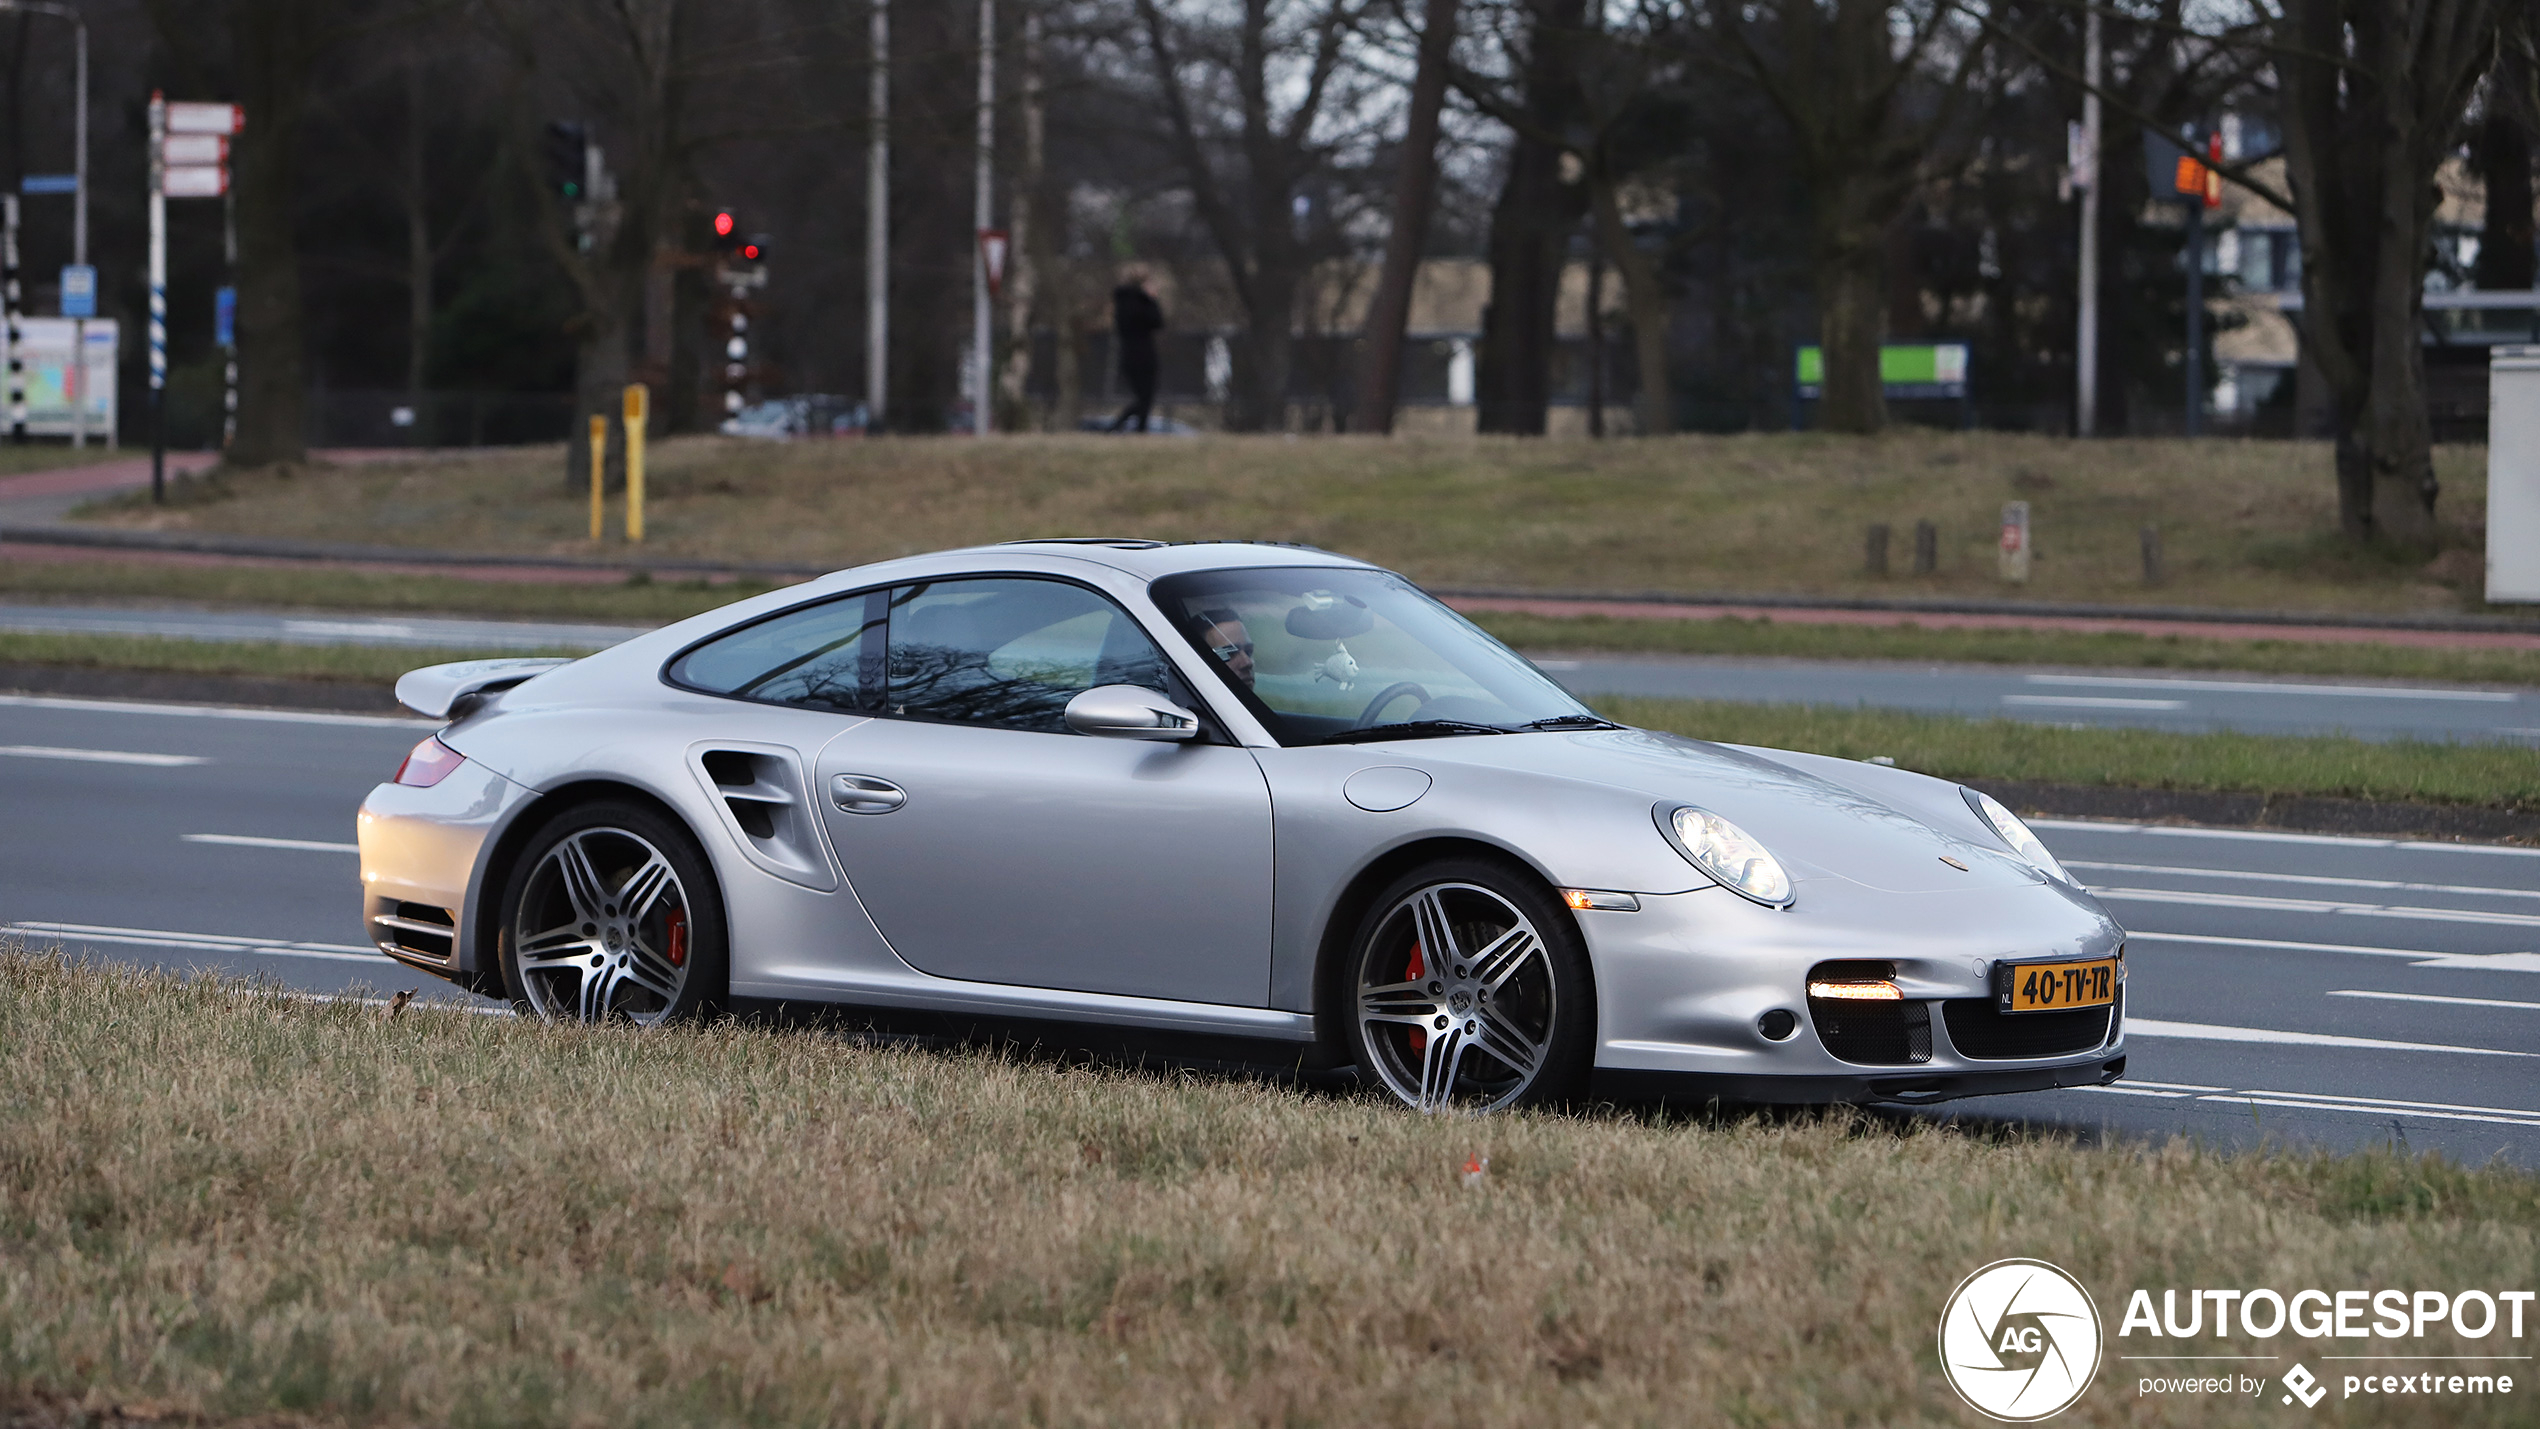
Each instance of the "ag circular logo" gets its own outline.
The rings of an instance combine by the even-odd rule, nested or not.
[[[1973,1409],[2005,1422],[2031,1422],[2048,1418],[2071,1406],[2090,1384],[2102,1356],[2102,1326],[2094,1303],[2082,1284],[2056,1266],[2033,1259],[2006,1259],[1981,1268],[1961,1282],[1946,1302],[1939,1327],[1939,1351],[1944,1374],[1954,1389]]]

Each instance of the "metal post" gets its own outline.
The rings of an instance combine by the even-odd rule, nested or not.
[[[152,444],[152,502],[165,502],[164,458],[165,454],[164,414],[167,361],[165,154],[167,106],[162,94],[154,90],[148,109],[148,211],[149,355]]]
[[[2104,171],[2100,87],[2103,70],[2102,13],[2094,4],[2086,19],[2085,90],[2083,102],[2083,144],[2088,170],[2081,196],[2078,311],[2076,338],[2076,383],[2075,432],[2080,437],[2094,435],[2099,339],[2099,253],[2102,176]]]
[[[873,0],[871,18],[871,65],[869,83],[869,121],[866,278],[867,294],[867,389],[868,431],[878,429],[884,421],[888,395],[889,243],[889,0]]]
[[[2203,365],[2201,349],[2204,329],[2204,285],[2203,281],[2204,197],[2200,194],[2190,197],[2187,207],[2187,293],[2185,373],[2186,385],[2185,428],[2187,437],[2201,436],[2203,421]]]
[[[228,331],[229,341],[224,344],[224,409],[221,448],[225,455],[235,439],[239,403],[238,380],[239,373],[234,315]],[[238,258],[235,218],[235,190],[230,188],[223,193],[224,221],[224,275],[233,306]]]
[[[973,365],[973,433],[984,436],[994,429],[993,392],[992,324],[985,244],[980,238],[992,225],[992,171],[995,87],[995,0],[980,0],[979,20],[980,32],[975,157],[974,234],[974,279],[972,335]]]
[[[605,489],[605,469],[608,440],[608,418],[596,412],[588,416],[589,458],[589,539],[596,545],[604,539]]]
[[[5,354],[10,441],[14,445],[26,444],[26,399],[21,322],[23,302],[19,252],[20,196],[15,192],[0,195],[0,303],[5,305]]]

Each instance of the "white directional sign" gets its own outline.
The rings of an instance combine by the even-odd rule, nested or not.
[[[241,132],[244,122],[243,110],[238,105],[203,102],[168,102],[166,106],[166,132],[171,135],[227,135]]]
[[[216,165],[226,161],[228,154],[228,137],[224,134],[196,134],[172,133],[161,142],[164,162],[171,166],[198,165]]]
[[[226,193],[228,185],[228,175],[225,165],[198,165],[168,166],[164,172],[163,192],[167,198],[217,198]]]

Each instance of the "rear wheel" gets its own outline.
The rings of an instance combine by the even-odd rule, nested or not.
[[[720,1007],[728,982],[724,911],[703,856],[685,830],[649,807],[612,801],[579,806],[555,817],[532,838],[514,869],[502,910],[501,960],[508,991],[526,1011],[550,1020],[597,1022],[620,1020],[646,1026],[707,1014]]]
[[[1419,1111],[1487,1110],[1565,1100],[1582,1089],[1590,1061],[1594,1024],[1592,983],[1583,944],[1570,917],[1534,880],[1512,868],[1475,858],[1436,862],[1406,875],[1378,897],[1353,942],[1347,973],[1350,1046],[1362,1073]]]

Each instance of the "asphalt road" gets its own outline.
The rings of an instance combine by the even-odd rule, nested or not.
[[[2131,930],[2130,1077],[2116,1088],[1968,1100],[1920,1115],[2027,1119],[2089,1131],[2195,1134],[2220,1145],[2276,1140],[2344,1147],[2395,1140],[2478,1163],[2495,1156],[2540,1167],[2540,849],[2049,821],[2039,831]],[[424,985],[429,997],[476,1002],[370,952],[359,934],[352,819],[359,801],[431,724],[394,719],[0,695],[0,921],[29,937],[117,961],[265,976],[312,993],[354,993]]]
[[[1645,656],[1538,656],[1538,664],[1581,695],[1641,695],[1841,706],[1867,705],[2068,725],[2136,726],[2190,732],[2227,730],[2279,734],[2350,734],[2364,738],[2540,743],[2540,690],[2313,678],[2212,677],[2000,666]],[[193,639],[509,649],[598,649],[644,632],[641,626],[414,617],[313,616],[280,612],[0,604],[0,631],[174,636]]]

